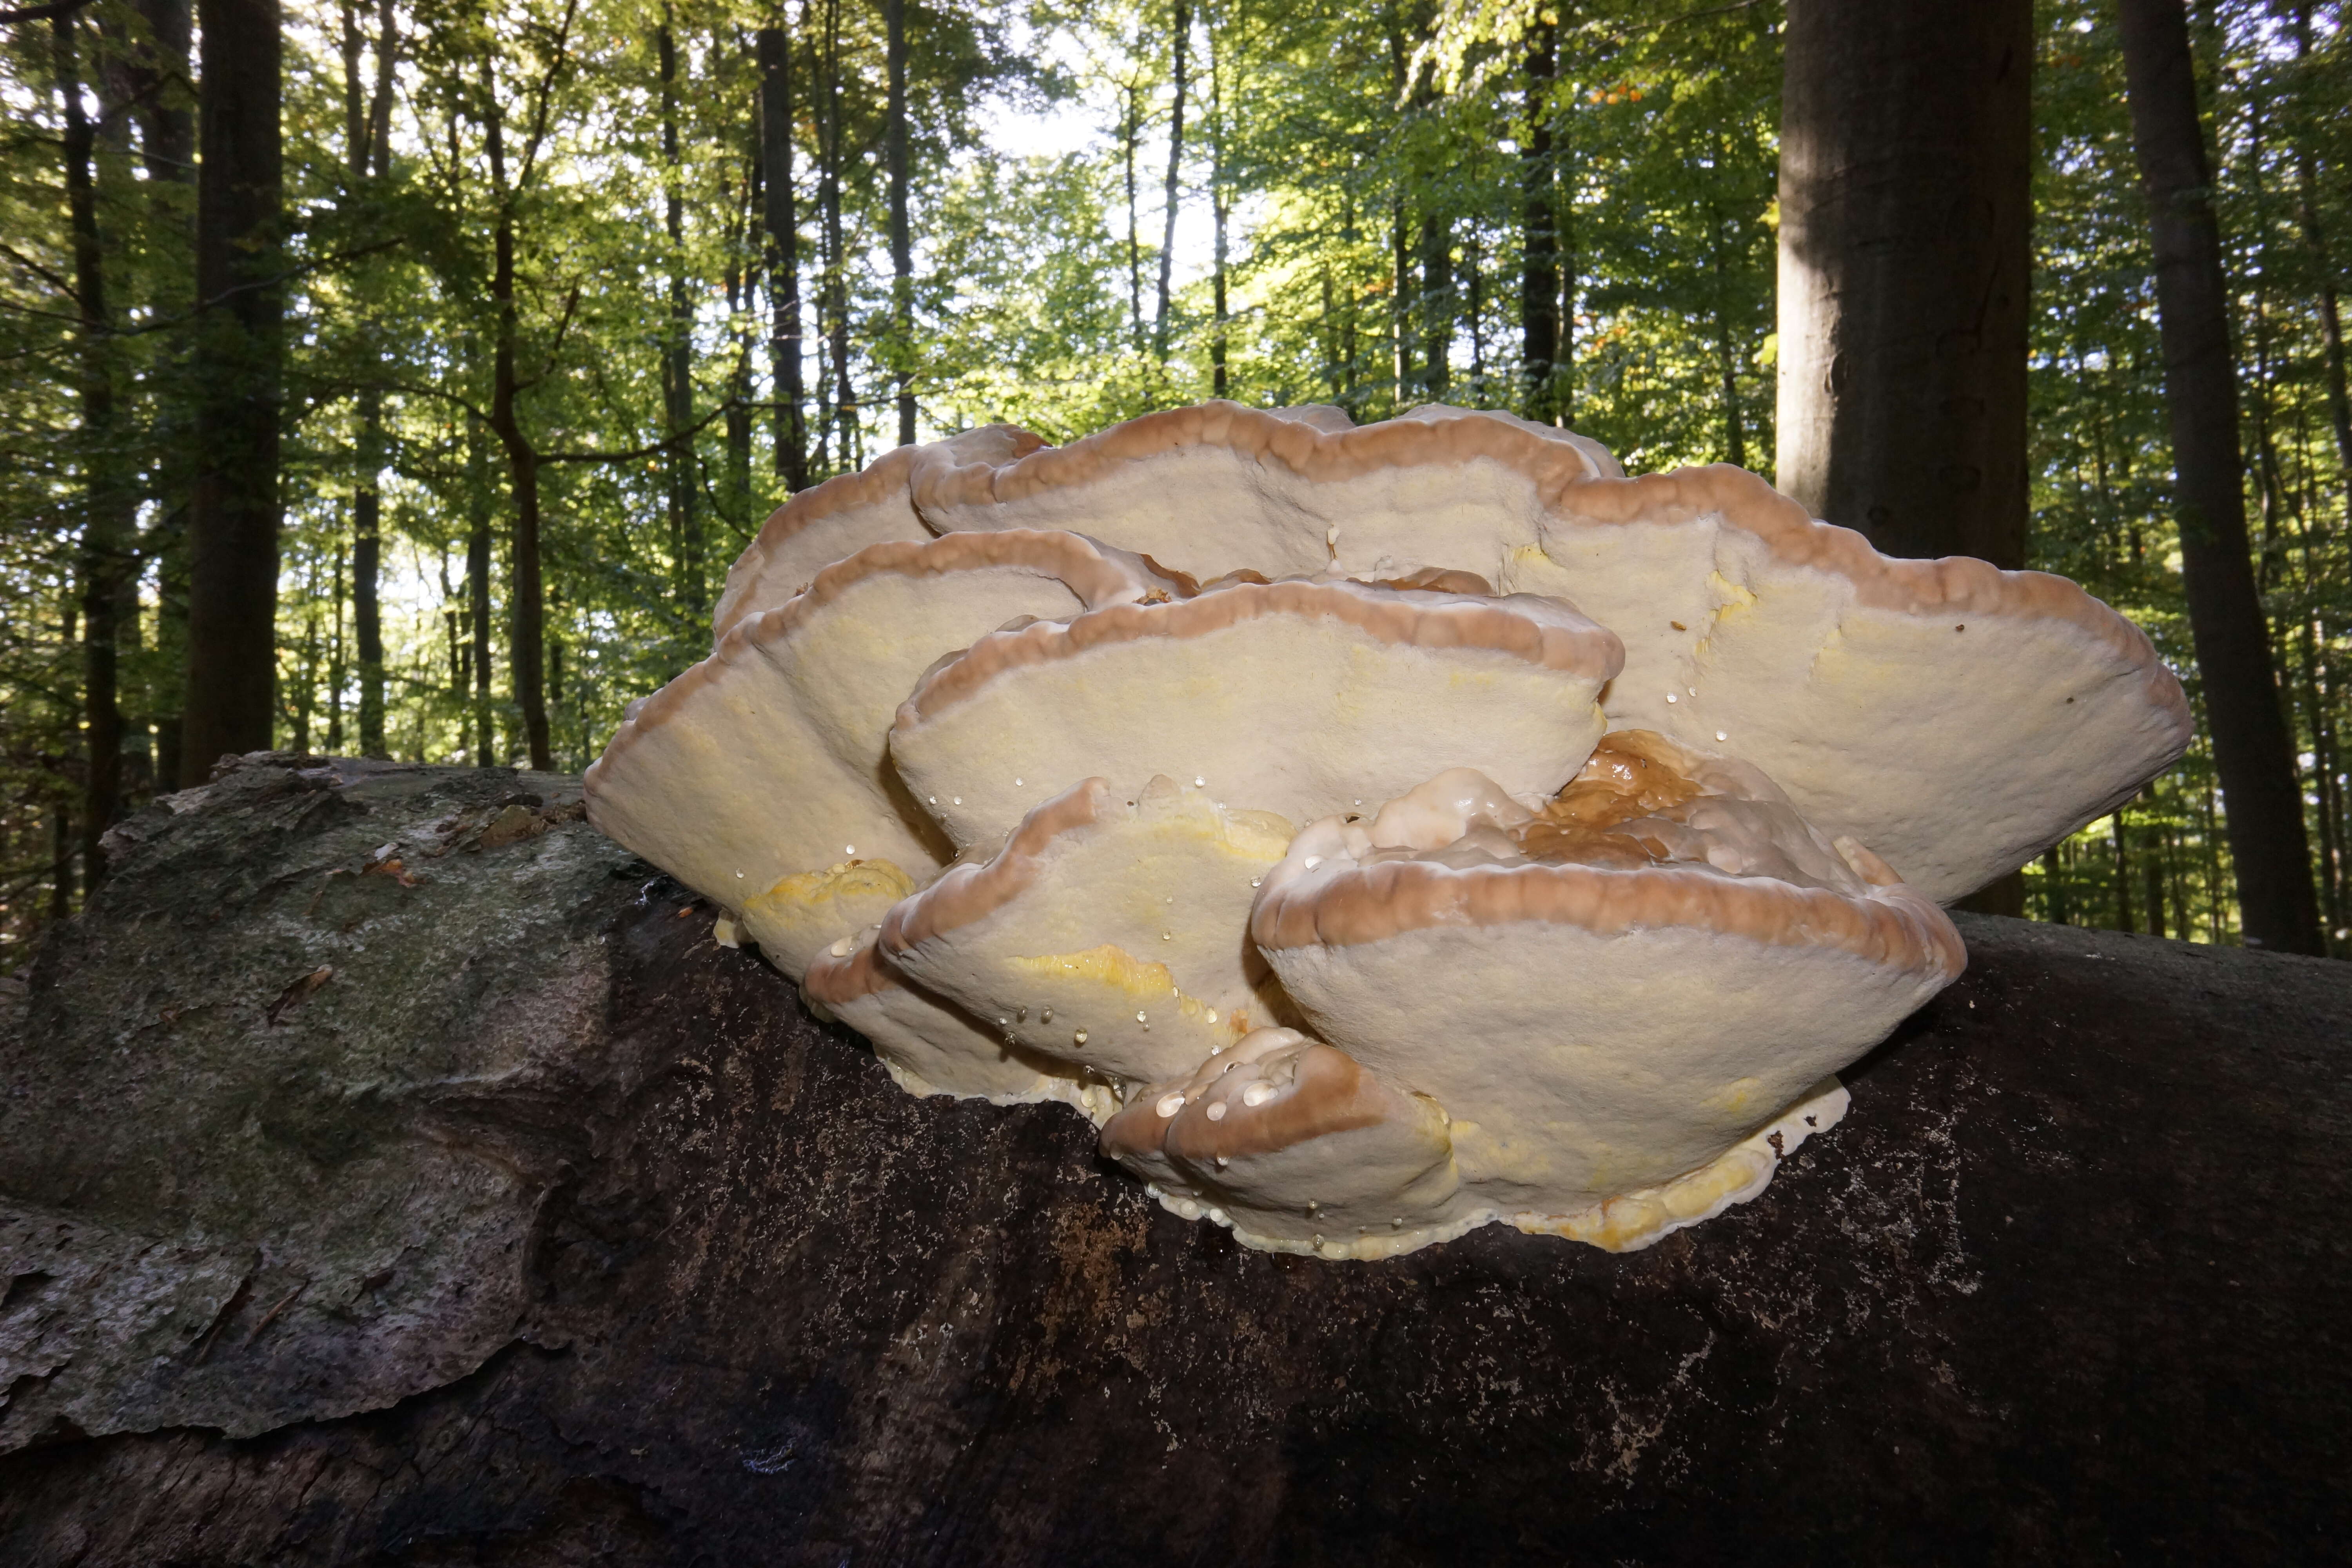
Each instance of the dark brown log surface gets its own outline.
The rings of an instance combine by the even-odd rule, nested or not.
[[[2352,1497],[2352,968],[1970,916],[1971,972],[1850,1078],[1853,1109],[1750,1204],[1630,1257],[1496,1228],[1374,1266],[1264,1256],[1165,1213],[1094,1155],[1093,1132],[1071,1111],[905,1097],[852,1036],[812,1023],[772,970],[712,942],[710,914],[576,820],[576,784],[547,775],[258,759],[118,833],[116,878],[37,960],[0,1046],[0,1561],[12,1564],[436,1563],[2288,1562],[2341,1559]]]

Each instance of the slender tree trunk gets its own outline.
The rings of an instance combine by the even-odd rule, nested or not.
[[[378,480],[383,462],[382,390],[366,384],[357,395],[359,421],[353,491],[352,593],[359,683],[358,730],[361,754],[377,759],[387,755],[384,735],[385,684],[380,608],[381,500]],[[361,73],[365,49],[355,5],[344,0],[341,11],[345,116],[347,199],[356,209],[372,174],[382,174],[388,165],[388,148],[377,127],[388,127],[390,86],[395,45],[392,4],[386,0],[379,6],[374,100],[372,105]]]
[[[1121,124],[1121,147],[1127,223],[1127,245],[1130,310],[1130,340],[1136,352],[1141,353],[1145,342],[1140,300],[1140,262],[1136,164],[1137,144],[1140,130],[1140,86],[1135,82],[1122,83],[1124,109]]]
[[[761,111],[764,215],[769,247],[768,269],[772,321],[771,342],[772,374],[777,404],[774,413],[774,470],[791,491],[805,488],[809,481],[804,405],[803,331],[794,178],[790,33],[782,26],[760,30],[757,46],[762,72]]]
[[[162,789],[178,788],[182,778],[181,711],[184,702],[188,558],[189,433],[184,399],[187,382],[184,351],[174,346],[158,369],[153,437],[152,494],[161,517],[151,531],[151,552],[157,564],[158,604],[153,677],[145,695],[156,738],[154,780]],[[127,66],[147,181],[149,218],[157,256],[172,256],[172,240],[185,242],[192,258],[196,123],[184,103],[193,26],[189,0],[139,0],[138,10],[145,30]],[[148,302],[159,316],[185,312],[193,301],[188,286],[169,264],[153,268],[156,286]],[[136,571],[126,578],[126,592],[136,600]]]
[[[2298,127],[2295,137],[2299,219],[2319,282],[2319,306],[2326,395],[2338,459],[2339,481],[2344,487],[2347,524],[2352,524],[2352,395],[2347,395],[2347,367],[2338,295],[2320,214],[2316,175],[2308,127]],[[2301,0],[2294,11],[2297,59],[2307,59],[2310,50],[2310,5]]]
[[[279,507],[278,486],[281,336],[278,228],[282,154],[279,128],[280,27],[276,0],[202,0],[197,285],[202,311],[195,346],[197,472],[192,506],[186,708],[184,714],[181,783],[202,784],[221,754],[268,748],[272,730]]]
[[[1423,401],[1442,401],[1450,384],[1449,350],[1457,315],[1456,294],[1453,280],[1453,232],[1451,221],[1425,210],[1421,220],[1420,247],[1423,368],[1420,380]]]
[[[689,429],[693,423],[692,312],[684,254],[682,173],[679,138],[677,62],[671,6],[665,1],[656,41],[660,86],[665,228],[668,245],[668,324],[662,362],[667,444],[667,483],[679,605],[689,617],[699,617],[707,608],[702,521],[696,455]]]
[[[1225,122],[1223,113],[1223,81],[1213,12],[1203,6],[1203,26],[1209,49],[1211,160],[1210,187],[1213,226],[1213,332],[1212,342],[1213,395],[1222,398],[1228,395],[1228,322],[1229,202],[1224,182]]]
[[[2263,616],[2248,557],[2234,366],[2228,329],[2228,299],[2182,0],[2120,0],[2121,28],[2137,153],[2151,212],[2161,340],[2176,474],[2185,589],[2228,821],[2242,926],[2248,945],[2304,953],[2322,952],[2304,815]]]
[[[2130,875],[2130,860],[2127,844],[2128,830],[2122,811],[2119,807],[2113,815],[2112,825],[2117,930],[2128,933],[2136,932],[2137,928],[2134,913]]]
[[[885,0],[887,92],[886,137],[889,195],[889,238],[893,272],[893,377],[896,386],[898,445],[911,445],[916,439],[917,400],[912,386],[914,343],[913,322],[913,285],[908,207],[908,142],[904,0]]]
[[[326,751],[331,754],[341,754],[344,746],[343,698],[348,665],[343,616],[345,588],[345,558],[338,537],[333,567],[330,605],[331,619],[328,661],[328,723]]]
[[[837,448],[834,466],[844,472],[857,468],[857,401],[849,366],[849,329],[841,195],[843,132],[839,0],[825,0],[825,90],[827,102],[821,187],[825,228],[826,305],[829,320],[830,357],[835,383],[833,414]]]
[[[1557,73],[1557,23],[1542,16],[1528,31],[1524,68],[1524,127],[1519,153],[1523,266],[1520,301],[1522,405],[1528,418],[1549,424],[1559,415],[1554,383],[1560,331],[1560,282],[1557,245],[1558,184],[1552,142],[1553,96]]]
[[[1179,206],[1187,84],[1187,51],[1191,24],[1189,0],[1173,0],[1172,67],[1172,100],[1170,149],[1164,192],[1163,240],[1159,260],[1157,300],[1153,334],[1154,353],[1164,364],[1168,355],[1172,257]]]
[[[1865,532],[1881,550],[1898,556],[1975,555],[2005,568],[2023,565],[2026,521],[2026,353],[2030,266],[2032,0],[1790,0],[1786,35],[1780,174],[1778,486],[1819,515]]]
[[[55,68],[65,115],[64,165],[72,246],[79,353],[79,453],[85,510],[79,552],[85,762],[81,826],[84,887],[95,888],[106,875],[102,835],[122,815],[121,757],[124,727],[118,701],[118,658],[124,584],[132,573],[136,493],[118,477],[129,465],[129,454],[119,450],[112,330],[102,237],[98,226],[92,166],[94,132],[82,102],[81,24],[71,13],[52,18]]]
[[[467,590],[472,644],[470,666],[473,685],[471,711],[475,765],[490,765],[500,760],[494,727],[493,682],[491,495],[487,445],[481,426],[469,418],[467,429],[469,523],[467,561]]]
[[[491,295],[497,317],[490,424],[507,456],[514,511],[509,593],[510,664],[513,696],[521,714],[530,767],[544,771],[552,767],[543,670],[544,605],[541,559],[540,456],[520,423],[518,398],[519,310],[517,298],[513,205],[506,171],[502,109],[495,83],[485,69],[485,137],[494,203],[494,249]]]

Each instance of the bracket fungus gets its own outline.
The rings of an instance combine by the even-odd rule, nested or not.
[[[730,575],[713,655],[635,710],[587,780],[592,819],[719,906],[723,936],[756,942],[819,1009],[862,1033],[909,1092],[1069,1103],[1101,1127],[1102,1147],[1177,1214],[1227,1225],[1244,1245],[1345,1259],[1389,1257],[1495,1221],[1619,1249],[1640,1247],[1761,1192],[1780,1162],[1847,1109],[1836,1075],[1960,972],[1966,954],[1938,906],[2012,868],[2136,789],[2186,748],[2187,705],[2145,636],[2063,579],[1964,560],[1893,561],[1733,468],[1628,478],[1590,440],[1503,415],[1432,406],[1362,428],[1328,406],[1258,412],[1222,402],[1144,416],[1060,448],[1007,425],[898,450],[781,509]]]

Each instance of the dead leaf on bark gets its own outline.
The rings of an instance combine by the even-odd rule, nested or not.
[[[331,966],[323,965],[297,979],[285,988],[268,1010],[266,1016],[269,1025],[276,1026],[285,1012],[306,999],[327,983],[335,973]]]

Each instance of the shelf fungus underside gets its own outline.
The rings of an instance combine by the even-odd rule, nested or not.
[[[1501,415],[1434,407],[1361,428],[1335,408],[1255,410],[1221,403],[1145,416],[1060,448],[1004,425],[896,452],[781,508],[730,574],[712,656],[635,709],[587,779],[591,818],[718,907],[721,940],[753,942],[818,1010],[859,1031],[908,1092],[1068,1104],[1099,1126],[1102,1149],[1177,1214],[1226,1225],[1245,1246],[1344,1259],[1390,1257],[1492,1222],[1629,1250],[1757,1195],[1782,1160],[1847,1110],[1838,1074],[1962,971],[1966,953],[1939,906],[2009,872],[2169,765],[2189,741],[2180,688],[2136,628],[2063,579],[1967,561],[1892,561],[1734,468],[1629,477],[1589,440]]]

